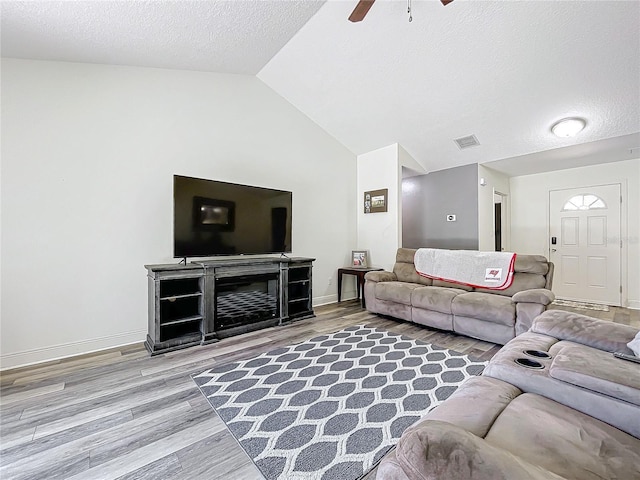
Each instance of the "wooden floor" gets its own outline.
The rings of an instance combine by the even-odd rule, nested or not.
[[[351,325],[364,324],[384,328],[483,359],[490,359],[500,347],[494,344],[379,317],[362,310],[356,300],[316,308],[317,317],[224,340],[218,343],[150,357],[141,344],[4,372],[1,376],[1,437],[0,478],[37,480],[72,479],[76,480],[141,479],[261,479],[261,475],[228,431],[196,387],[190,376],[214,365],[251,357],[274,348],[304,341],[320,333],[329,333]],[[614,308],[610,312],[578,311],[590,315],[640,328],[640,312]],[[373,471],[367,478],[371,479],[376,475]]]

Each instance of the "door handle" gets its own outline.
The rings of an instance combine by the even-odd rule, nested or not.
[[[554,248],[550,250],[553,252],[555,252],[558,251]]]

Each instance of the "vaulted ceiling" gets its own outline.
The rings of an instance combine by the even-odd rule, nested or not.
[[[358,155],[397,142],[429,171],[472,163],[485,163],[513,175],[639,157],[640,137],[640,1],[488,1],[456,0],[445,7],[437,0],[411,0],[413,21],[408,22],[407,1],[377,0],[362,23],[346,21],[357,1],[263,0],[22,2],[2,1],[2,55],[8,57],[154,67],[255,75]],[[575,138],[561,139],[549,132],[552,124],[563,117],[581,116],[588,124]],[[461,151],[452,139],[475,134],[481,145]]]

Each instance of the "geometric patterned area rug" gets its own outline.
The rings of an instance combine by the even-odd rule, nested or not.
[[[592,310],[608,312],[610,310],[608,305],[586,302],[580,301],[576,301],[560,299],[556,298],[552,303],[555,305],[562,306]]]
[[[193,377],[199,388],[233,435],[267,480],[285,479],[290,480],[353,480],[364,476],[393,447],[405,429],[450,396],[464,380],[481,373],[486,363],[456,352],[384,330],[359,325],[331,334],[321,335],[299,344],[276,349],[249,360],[217,366]]]

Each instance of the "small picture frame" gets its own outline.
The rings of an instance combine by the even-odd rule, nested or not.
[[[360,250],[353,250],[352,253],[352,266],[355,267],[365,268],[369,266],[369,256],[368,251]]]
[[[388,189],[379,189],[381,190],[368,191],[364,192],[364,213],[366,214],[370,213],[387,212],[388,210],[387,200],[388,196]]]

